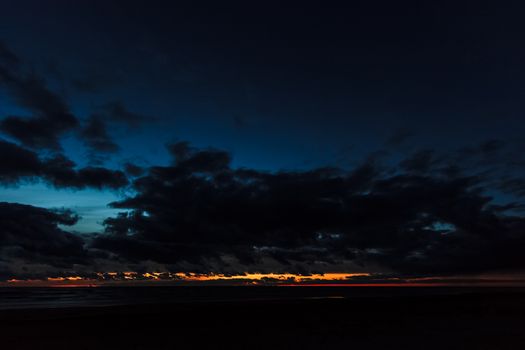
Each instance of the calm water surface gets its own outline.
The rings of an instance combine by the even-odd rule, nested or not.
[[[306,300],[381,297],[387,298],[405,296],[415,297],[429,295],[444,295],[470,293],[486,293],[509,292],[507,288],[424,287],[413,288],[407,287],[283,287],[219,287],[215,286],[195,287],[154,287],[88,287],[60,288],[12,287],[0,288],[0,310],[11,309],[40,308],[85,307],[121,305],[134,305],[141,304],[227,302],[258,301],[281,301]],[[524,288],[514,288],[514,292],[524,292]]]

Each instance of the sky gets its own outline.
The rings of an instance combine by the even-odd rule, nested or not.
[[[525,264],[520,250],[525,246],[525,220],[523,211],[525,158],[524,77],[525,44],[524,4],[514,2],[354,1],[349,4],[204,3],[200,5],[162,1],[20,1],[4,1],[0,15],[0,218],[0,280],[56,278],[74,276],[94,278],[110,271],[220,274],[309,274],[332,273],[364,274],[386,278],[414,278],[520,274]]]

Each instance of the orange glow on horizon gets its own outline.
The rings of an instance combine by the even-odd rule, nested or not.
[[[320,286],[347,287],[423,287],[458,286],[525,286],[525,278],[495,278],[491,276],[473,276],[469,278],[465,276],[449,277],[449,278],[434,276],[404,279],[395,277],[385,278],[368,273],[331,273],[304,275],[285,273],[249,273],[233,275],[211,273],[205,274],[182,272],[150,272],[142,273],[131,271],[113,272],[98,272],[91,277],[71,276],[56,276],[38,280],[34,279],[21,280],[13,278],[0,283],[0,286],[27,287],[89,287],[119,285],[200,285],[254,285],[283,286],[287,287],[298,286],[316,287]]]
[[[267,280],[287,281],[292,280],[296,282],[300,282],[312,280],[333,281],[341,281],[353,278],[354,277],[358,277],[371,276],[367,273],[330,273],[306,275],[299,275],[286,273],[282,274],[272,273],[249,273],[241,275],[235,275],[213,274],[208,275],[194,274],[179,273],[174,274],[183,280],[192,281],[197,281],[240,280],[260,281]]]
[[[288,273],[250,273],[235,275],[217,274],[213,273],[209,274],[187,273],[179,272],[175,273],[167,272],[151,272],[141,273],[130,271],[123,272],[104,272],[96,273],[95,278],[91,278],[78,276],[67,276],[49,277],[40,280],[32,279],[25,280],[12,278],[4,282],[0,282],[0,285],[21,286],[37,286],[70,287],[77,286],[81,287],[123,282],[129,281],[142,282],[219,282],[223,281],[232,283],[239,282],[244,284],[285,283],[301,283],[327,281],[325,282],[348,281],[355,277],[366,277],[371,275],[367,273],[328,273],[322,274],[300,275]]]

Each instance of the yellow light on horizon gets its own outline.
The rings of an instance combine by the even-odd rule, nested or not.
[[[128,271],[120,272],[110,271],[96,273],[97,279],[87,277],[75,276],[67,276],[49,277],[39,280],[19,280],[14,278],[7,280],[7,284],[43,284],[50,283],[53,285],[73,285],[69,282],[80,282],[86,284],[100,284],[124,281],[130,281],[145,282],[149,281],[184,282],[228,281],[233,282],[244,282],[248,284],[271,283],[280,283],[284,282],[293,283],[325,281],[345,281],[357,277],[370,276],[370,273],[331,273],[303,275],[288,273],[248,273],[235,275],[231,275],[216,273],[204,274],[189,272],[152,272],[140,273],[133,271]]]

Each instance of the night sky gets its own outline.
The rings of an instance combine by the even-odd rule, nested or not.
[[[194,5],[164,1],[3,1],[0,12],[0,281],[79,277],[84,279],[121,278],[126,271],[144,277],[175,279],[185,273],[209,275],[346,273],[362,280],[435,278],[440,280],[478,276],[518,279],[525,275],[525,138],[525,28],[523,3],[468,1],[448,5],[443,2],[352,1],[345,5],[276,5],[265,3]]]

